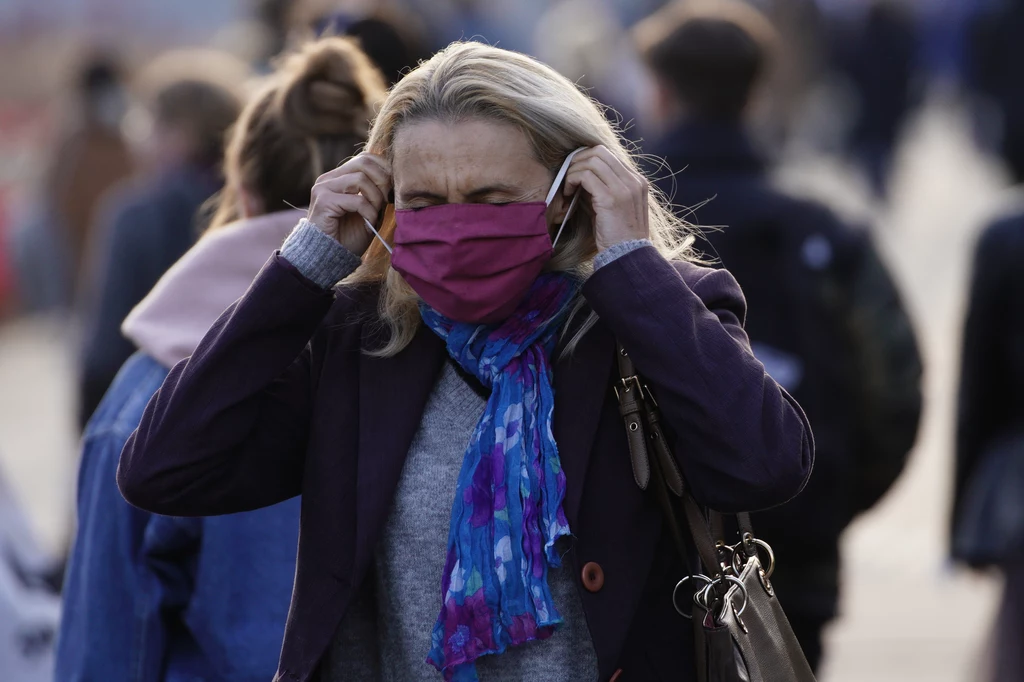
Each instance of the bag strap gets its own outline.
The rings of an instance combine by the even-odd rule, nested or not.
[[[621,381],[614,387],[619,404],[619,411],[624,420],[628,442],[634,479],[641,490],[647,491],[651,476],[651,464],[641,410],[643,390],[633,368],[633,363],[620,345],[616,354]]]
[[[646,438],[641,440],[642,448],[638,446],[636,452],[631,448],[631,455],[634,462],[634,473],[638,465],[650,469],[650,455],[647,446],[648,439],[658,462],[666,484],[674,495],[682,497],[685,487],[683,476],[668,446],[660,425],[660,417],[653,396],[638,374],[632,361],[624,347],[619,344],[617,352],[617,358],[620,374],[620,385],[615,388],[620,401],[620,412],[626,409],[634,409],[643,416],[647,426]],[[627,435],[631,428],[627,422]]]
[[[640,485],[640,478],[644,477],[647,482],[654,478],[654,493],[681,557],[689,567],[688,555],[673,497],[681,502],[686,522],[704,568],[715,576],[722,573],[714,534],[708,520],[686,487],[683,477],[660,428],[660,415],[652,394],[641,379],[625,349],[619,344],[617,353],[620,381],[615,390],[626,426],[627,436],[635,478],[642,489],[647,490],[649,486]],[[717,512],[711,512],[712,518],[721,519]],[[635,419],[642,414],[643,419]]]

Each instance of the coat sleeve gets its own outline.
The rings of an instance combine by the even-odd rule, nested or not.
[[[125,446],[118,469],[118,486],[128,502],[153,513],[181,516],[214,515],[246,511],[274,504],[300,494],[310,417],[312,384],[310,339],[334,302],[334,294],[316,287],[276,254],[259,274],[243,297],[223,314],[206,335],[192,356],[175,366],[148,405],[139,426]]]
[[[596,312],[620,340],[655,393],[663,419],[674,439],[677,457],[693,493],[700,502],[721,512],[752,511],[782,504],[798,494],[809,476],[813,459],[813,435],[802,409],[767,373],[751,351],[743,326],[745,302],[738,284],[729,272],[667,262],[652,246],[629,253],[598,270],[585,285],[584,294]]]

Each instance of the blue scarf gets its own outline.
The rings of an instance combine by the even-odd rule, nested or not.
[[[561,566],[554,542],[570,532],[562,507],[566,484],[552,430],[554,400],[551,363],[557,332],[577,289],[573,280],[559,273],[540,276],[513,316],[496,325],[478,325],[453,322],[425,305],[420,309],[424,323],[444,340],[451,357],[492,391],[464,456],[451,516],[447,555],[441,586],[442,607],[432,634],[432,648],[426,661],[444,673],[444,680],[459,682],[477,681],[474,661],[481,656],[504,652],[508,646],[548,637],[562,621],[553,603],[547,579],[548,568]]]

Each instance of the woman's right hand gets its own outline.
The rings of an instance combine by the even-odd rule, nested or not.
[[[382,157],[362,152],[337,168],[320,176],[313,187],[307,219],[319,229],[336,240],[356,256],[362,256],[372,241],[374,235],[365,227],[364,218],[376,227],[381,213],[385,206],[392,185],[390,164]]]

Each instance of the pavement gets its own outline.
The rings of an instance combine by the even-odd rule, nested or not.
[[[927,369],[927,405],[921,436],[907,471],[885,500],[850,529],[844,541],[845,579],[842,617],[830,630],[822,682],[981,682],[980,662],[999,588],[996,579],[956,571],[945,562],[945,528],[950,485],[953,402],[964,293],[971,248],[977,229],[1005,199],[1005,178],[971,146],[963,119],[952,109],[932,107],[912,124],[897,162],[889,207],[872,207],[862,183],[842,165],[826,159],[795,155],[780,174],[779,181],[799,192],[824,198],[848,213],[874,221],[879,243],[902,288],[920,333]],[[76,456],[72,405],[74,339],[67,323],[44,318],[20,321],[0,327],[0,466],[20,497],[43,544],[52,550],[62,546],[70,532]]]

